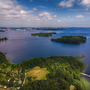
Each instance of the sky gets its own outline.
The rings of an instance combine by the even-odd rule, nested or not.
[[[90,27],[90,0],[0,0],[0,27]]]

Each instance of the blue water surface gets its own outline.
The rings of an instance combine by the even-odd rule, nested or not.
[[[71,28],[67,30],[40,30],[24,31],[12,31],[0,32],[0,38],[6,37],[10,39],[9,40],[1,42],[0,43],[0,51],[4,53],[8,52],[6,56],[8,60],[9,59],[11,63],[19,63],[25,60],[29,60],[31,56],[32,57],[41,57],[58,56],[72,56],[81,55],[85,55],[85,58],[84,58],[80,60],[84,62],[84,63],[88,65],[88,68],[87,68],[85,73],[88,74],[90,74],[90,68],[89,70],[90,66],[90,28]],[[87,42],[85,43],[83,43],[79,45],[68,44],[64,44],[56,42],[53,42],[49,40],[52,38],[57,38],[62,36],[66,36],[67,35],[74,36],[81,35],[87,37]],[[41,37],[31,36],[32,33],[38,33],[40,32],[56,32],[57,34],[52,35],[54,36],[48,37]]]

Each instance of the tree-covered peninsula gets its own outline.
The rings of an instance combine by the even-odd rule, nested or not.
[[[56,39],[53,39],[52,37],[51,41],[59,42],[64,43],[75,44],[79,44],[87,42],[86,41],[86,37],[80,36],[64,36],[60,37]]]
[[[54,32],[50,33],[35,33],[30,35],[35,36],[39,36],[48,37],[54,35],[52,34],[57,34]]]
[[[0,38],[0,41],[5,41],[9,39],[6,37],[2,38]]]
[[[80,75],[81,71],[82,73],[84,68],[84,63],[79,60],[75,57],[69,56],[53,56],[45,58],[41,57],[39,57],[31,58],[31,60],[23,61],[22,63],[14,64],[10,63],[6,58],[4,53],[0,52],[0,89],[2,90],[6,89],[9,90],[13,89],[26,90],[75,90],[85,90],[84,84],[82,82]],[[73,88],[73,89],[70,88],[74,87]]]

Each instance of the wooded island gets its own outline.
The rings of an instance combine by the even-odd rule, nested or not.
[[[39,36],[48,37],[54,35],[52,34],[57,34],[54,32],[50,33],[40,33],[30,34],[33,36]]]
[[[75,44],[79,44],[87,42],[86,41],[86,37],[80,36],[64,36],[60,37],[56,39],[53,39],[52,37],[51,41],[59,42],[64,43]]]
[[[0,41],[4,41],[5,39],[5,41],[9,39],[6,37],[3,38],[0,38]]]

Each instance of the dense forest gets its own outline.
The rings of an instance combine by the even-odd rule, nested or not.
[[[84,86],[81,81],[80,76],[80,72],[83,72],[84,67],[84,63],[81,63],[83,62],[77,60],[77,58],[70,56],[50,56],[52,57],[45,58],[41,57],[31,58],[31,60],[23,61],[21,64],[23,68],[27,69],[32,70],[33,67],[38,66],[41,68],[47,68],[47,69],[50,73],[46,75],[47,80],[38,80],[32,81],[31,77],[27,77],[27,78],[29,82],[27,83],[23,86],[22,86],[20,90],[70,90],[70,85],[73,85],[76,89],[77,90],[84,90]]]
[[[76,44],[85,43],[86,41],[86,37],[80,36],[63,36],[61,37],[60,37],[56,39],[53,39],[52,37],[51,41],[59,42],[64,43]]]
[[[77,90],[85,90],[84,86],[81,80],[80,73],[83,72],[84,68],[84,63],[77,59],[77,57],[67,56],[53,56],[45,58],[41,57],[30,58],[32,59],[30,60],[24,61],[21,63],[15,64],[11,64],[6,58],[4,53],[0,52],[0,84],[2,85],[6,85],[8,89],[9,88],[14,88],[14,89],[19,87],[20,89],[21,90],[70,90],[70,86],[72,86],[75,88],[72,90],[76,89]],[[39,80],[37,79],[39,76],[40,75],[42,76],[41,80],[39,77]],[[22,82],[19,85],[19,83],[21,80]],[[8,82],[7,82],[10,78],[11,80]],[[33,79],[32,76],[32,75],[34,75]],[[46,78],[45,75],[43,74],[46,74]],[[28,73],[28,77],[27,75]],[[44,75],[44,78],[43,76]]]
[[[50,33],[40,33],[30,34],[33,36],[41,36],[48,37],[54,35],[52,34],[57,34],[54,32]]]

